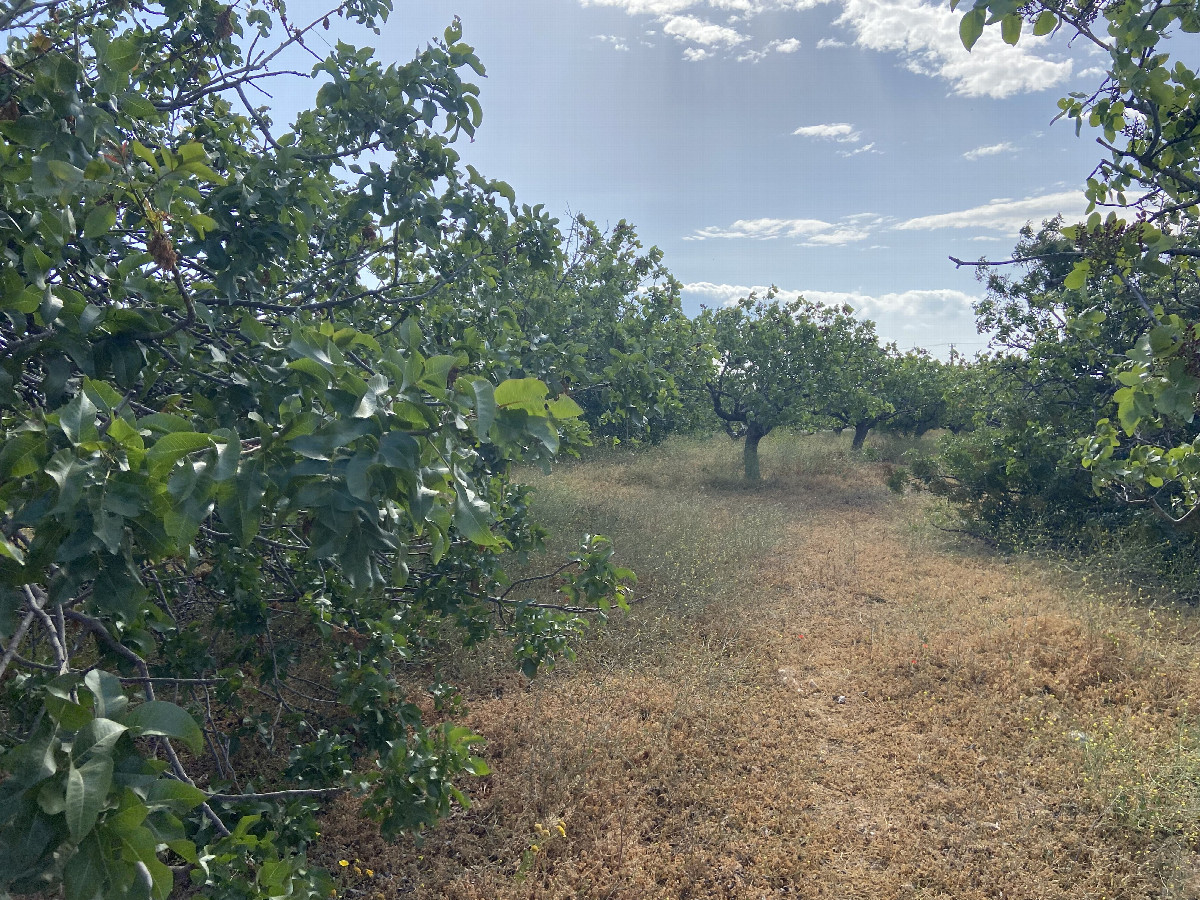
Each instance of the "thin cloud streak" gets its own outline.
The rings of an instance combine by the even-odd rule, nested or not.
[[[1010,142],[1006,141],[995,144],[978,147],[962,154],[965,159],[972,161],[985,157],[1011,152],[1017,150],[1016,146]]]
[[[829,123],[797,127],[791,134],[801,136],[847,143],[857,143],[861,138],[861,133],[855,130],[854,126],[848,123]]]
[[[910,230],[963,229],[999,232],[1006,236],[1015,237],[1026,223],[1032,223],[1036,226],[1045,220],[1060,215],[1069,220],[1081,218],[1088,204],[1080,191],[1066,191],[1046,195],[1015,200],[1005,198],[993,200],[985,204],[968,209],[917,217],[895,224],[892,229],[905,231]]]

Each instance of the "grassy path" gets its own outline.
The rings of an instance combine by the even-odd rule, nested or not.
[[[466,898],[514,897],[1097,898],[1200,898],[1199,752],[1186,698],[1197,696],[1196,623],[1189,616],[1100,603],[1081,585],[1031,562],[937,544],[923,522],[922,500],[888,494],[882,467],[850,462],[839,445],[775,448],[768,485],[748,492],[725,474],[737,463],[730,448],[714,444],[676,445],[660,455],[590,463],[558,473],[540,488],[550,511],[615,536],[654,599],[594,637],[578,660],[529,686],[483,655],[465,672],[472,725],[486,737],[494,775],[471,787],[476,806],[454,817],[421,846],[388,847],[363,835],[349,803],[329,819],[330,853],[352,854],[378,873],[374,881],[347,876],[346,893]]]

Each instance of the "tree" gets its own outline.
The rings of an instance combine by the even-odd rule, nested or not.
[[[758,450],[761,439],[778,427],[817,428],[835,421],[854,425],[882,414],[888,403],[865,385],[884,355],[876,340],[874,322],[856,319],[850,306],[828,307],[799,298],[790,302],[776,301],[773,291],[760,300],[753,294],[724,309],[703,311],[697,322],[697,329],[706,339],[715,364],[706,384],[715,414],[732,438],[744,438],[744,473],[748,481],[761,479]]]
[[[542,379],[553,392],[568,392],[580,406],[591,435],[609,440],[661,439],[683,413],[676,376],[686,376],[694,361],[692,324],[681,308],[680,285],[662,265],[662,252],[656,247],[644,252],[633,226],[623,220],[606,235],[584,216],[576,216],[558,247],[553,266],[527,266],[519,272],[513,259],[505,279],[488,288],[480,309],[510,308],[516,325],[508,334],[520,340],[504,350],[515,359],[510,375],[519,373]]]
[[[1087,182],[1089,220],[1060,230],[1069,246],[1051,251],[1044,259],[1071,266],[1061,286],[1085,299],[1116,286],[1139,308],[1138,328],[1126,343],[1099,345],[1109,356],[1104,368],[1121,386],[1114,393],[1117,423],[1101,417],[1092,436],[1084,438],[1083,461],[1093,472],[1096,487],[1117,486],[1129,501],[1146,505],[1173,526],[1185,525],[1200,507],[1200,458],[1193,424],[1200,374],[1194,350],[1197,337],[1196,279],[1200,250],[1200,181],[1195,172],[1200,149],[1200,85],[1196,70],[1168,53],[1172,38],[1200,30],[1200,14],[1194,5],[1135,1],[1107,4],[977,0],[960,23],[963,42],[969,50],[987,24],[1000,23],[1006,42],[1017,44],[1025,21],[1032,21],[1034,35],[1065,29],[1109,55],[1109,66],[1104,81],[1094,93],[1074,93],[1059,102],[1060,116],[1100,130],[1097,142],[1106,152]],[[1097,305],[1078,313],[1069,321],[1097,343],[1106,315]],[[1103,219],[1099,209],[1113,209]]]
[[[892,407],[890,415],[880,424],[892,432],[920,437],[932,429],[953,427],[958,429],[957,410],[954,406],[954,393],[966,367],[962,362],[943,363],[924,350],[916,349],[900,355],[891,347],[890,364],[882,385]]]
[[[451,719],[453,689],[431,688],[436,715],[422,714],[412,685],[424,659],[450,639],[473,644],[498,631],[511,636],[515,661],[528,673],[564,654],[590,613],[625,604],[633,574],[615,565],[608,541],[592,535],[552,574],[557,599],[537,599],[503,572],[499,554],[538,550],[543,532],[528,516],[528,490],[509,476],[513,460],[545,461],[584,432],[565,384],[549,386],[513,310],[528,273],[556,272],[564,238],[541,208],[517,207],[510,187],[462,168],[450,142],[480,124],[477,90],[460,73],[484,70],[456,24],[407,64],[386,66],[344,42],[315,64],[316,106],[282,129],[250,97],[286,49],[303,53],[328,16],[296,25],[277,3],[226,6],[211,0],[70,3],[18,0],[0,11],[8,46],[0,61],[0,770],[0,893],[64,890],[67,897],[167,897],[176,865],[201,892],[228,897],[326,896],[330,884],[304,860],[319,802],[353,788],[387,835],[427,828],[464,798],[455,777],[487,770],[471,748],[479,739]],[[329,13],[371,27],[391,11],[387,0],[350,0]],[[240,771],[239,745],[296,748],[274,768]],[[590,384],[608,377],[584,364],[577,369]]]
[[[827,309],[818,311],[820,347],[820,373],[818,395],[822,404],[820,411],[823,417],[854,430],[852,450],[861,449],[870,430],[895,412],[895,408],[881,388],[892,367],[888,352],[879,345],[873,321],[853,318],[849,307],[844,307],[840,314]]]

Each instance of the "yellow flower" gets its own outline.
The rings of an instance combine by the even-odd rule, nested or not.
[[[362,869],[358,866],[354,866],[354,870],[356,875],[362,875]]]
[[[345,859],[340,859],[338,865],[344,868],[350,865],[349,861]]]
[[[533,852],[537,853],[541,851],[539,845],[535,844],[531,844],[530,848]]]
[[[366,871],[367,876],[373,878],[375,874],[373,870],[368,868]]]
[[[565,837],[566,835],[565,826],[561,823],[557,823],[555,828],[561,836]]]

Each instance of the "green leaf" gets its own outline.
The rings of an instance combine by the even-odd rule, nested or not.
[[[47,161],[46,165],[50,172],[57,178],[67,183],[74,184],[82,180],[84,174],[82,170],[75,166],[63,160],[52,159]]]
[[[113,760],[107,756],[98,756],[77,768],[72,766],[68,769],[66,791],[65,815],[69,831],[73,840],[79,842],[91,831],[101,811],[105,805],[112,782]]]
[[[125,723],[134,734],[141,736],[162,736],[182,740],[194,752],[199,753],[203,748],[203,733],[195,721],[185,710],[173,703],[155,700],[146,702],[133,709],[125,718]]]
[[[146,803],[149,808],[165,807],[181,815],[185,814],[205,801],[207,795],[196,787],[177,780],[161,778],[149,786],[146,796]]]
[[[152,475],[160,477],[174,465],[178,460],[191,453],[212,447],[213,441],[210,435],[196,432],[173,432],[164,435],[148,450],[145,458],[146,464]]]
[[[570,397],[566,395],[562,395],[549,403],[547,408],[549,413],[556,419],[561,419],[576,418],[584,414],[584,410]]]
[[[983,33],[985,21],[985,9],[973,9],[964,15],[960,23],[959,33],[962,44],[969,52]]]
[[[497,408],[495,397],[495,390],[491,383],[484,379],[476,379],[470,384],[474,395],[474,402],[476,413],[476,434],[485,441],[495,419]]]
[[[1018,13],[1012,13],[1004,16],[1001,20],[1001,31],[1003,40],[1010,45],[1015,46],[1019,41],[1023,24],[1023,17]]]
[[[59,425],[72,445],[94,440],[98,435],[96,423],[97,408],[85,392],[80,391],[72,401],[58,411]]]
[[[1053,31],[1058,24],[1058,19],[1055,13],[1049,10],[1044,10],[1037,18],[1034,25],[1033,32],[1034,36],[1043,36]]]
[[[1076,264],[1064,280],[1063,287],[1069,290],[1077,290],[1084,287],[1090,274],[1090,263],[1086,260]]]
[[[46,439],[44,434],[36,432],[23,432],[10,436],[0,447],[0,480],[12,478],[22,478],[36,472],[41,468],[40,459],[46,448]]]
[[[124,725],[109,718],[95,718],[80,729],[72,744],[71,755],[76,762],[81,761],[90,756],[97,757],[109,755],[121,736],[129,729]]]
[[[91,900],[103,896],[107,875],[103,852],[96,835],[89,835],[80,845],[75,853],[67,863],[64,872],[64,884],[65,900]]]
[[[76,731],[93,721],[94,716],[90,710],[79,704],[74,702],[65,694],[61,695],[48,690],[44,700],[47,713],[54,722],[67,731]]]
[[[491,512],[487,503],[479,499],[474,493],[464,486],[458,485],[456,489],[456,496],[453,513],[453,521],[456,528],[464,537],[481,546],[498,546],[500,542],[490,529]]]
[[[84,225],[84,238],[94,239],[108,233],[115,224],[117,216],[116,207],[109,205],[93,208],[87,215]]]
[[[505,409],[522,409],[537,415],[545,415],[545,400],[549,390],[543,382],[536,378],[506,379],[494,389],[494,400],[497,407]]]
[[[0,533],[0,556],[4,556],[11,559],[19,565],[24,565],[25,559],[23,551],[18,546],[14,544],[2,533]]]

